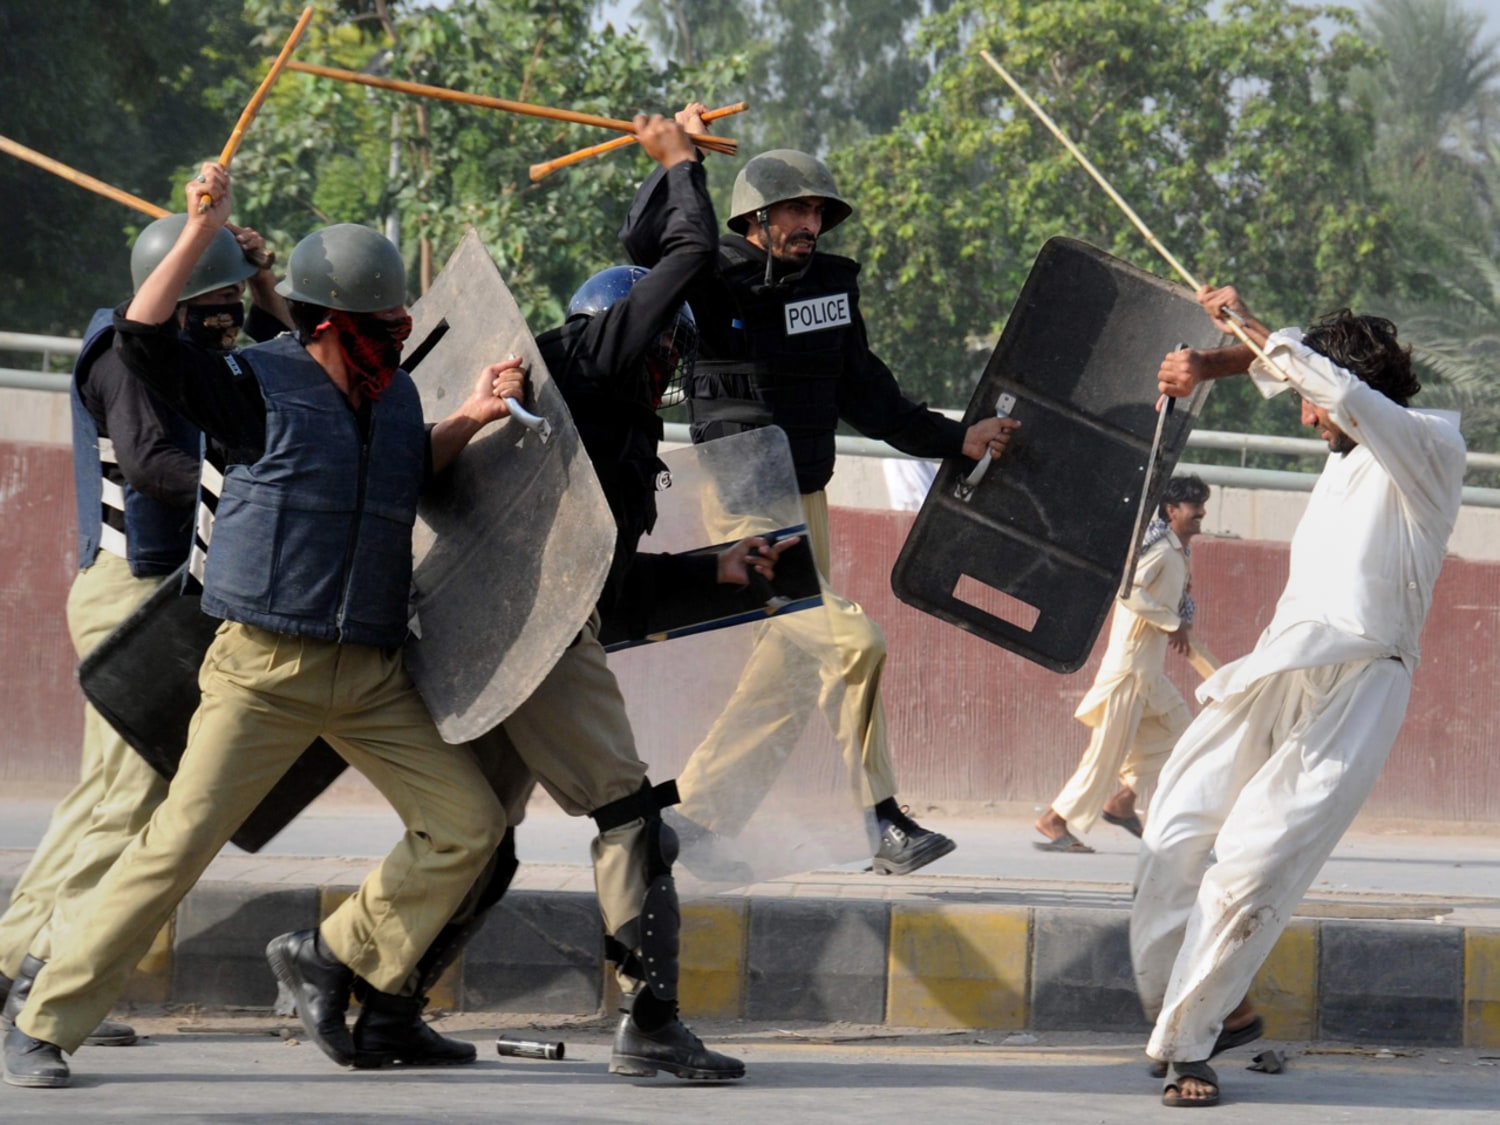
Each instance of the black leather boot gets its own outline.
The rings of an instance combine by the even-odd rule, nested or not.
[[[35,979],[46,963],[42,960],[28,954],[24,959],[15,979],[9,982],[3,1012],[0,1016],[0,1027],[7,1031],[15,1026],[15,1021],[25,1006]],[[128,1046],[137,1042],[138,1037],[133,1028],[126,1024],[106,1019],[101,1021],[94,1030],[84,1041],[87,1046]]]
[[[743,1061],[711,1050],[674,1014],[662,1025],[650,1031],[644,1029],[635,1021],[634,1010],[647,990],[643,988],[632,1001],[631,1008],[622,1017],[615,1036],[609,1069],[609,1073],[629,1076],[650,1077],[663,1070],[683,1079],[727,1081],[744,1077],[745,1069]]]
[[[56,1088],[70,1085],[70,1070],[60,1048],[53,1044],[33,1038],[12,1025],[4,1039],[4,1082],[13,1086],[35,1088]]]
[[[316,928],[282,935],[273,939],[266,948],[267,959],[276,977],[292,991],[296,998],[298,1015],[309,1037],[328,1057],[341,1066],[353,1066],[356,1051],[345,1020],[354,976],[351,969],[321,951]]]
[[[422,1019],[426,997],[404,997],[381,992],[361,980],[355,985],[355,993],[362,1006],[353,1031],[354,1067],[371,1069],[394,1065],[424,1067],[461,1065],[476,1062],[477,1050],[471,1042],[442,1036]]]

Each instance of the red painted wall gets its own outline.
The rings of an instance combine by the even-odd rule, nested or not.
[[[76,525],[70,449],[53,445],[0,443],[0,606],[0,769],[0,779],[66,781],[76,777],[82,725],[82,699],[75,681],[75,655],[67,630],[64,611],[68,589],[76,568]]]
[[[887,699],[893,745],[904,792],[939,800],[985,799],[1048,802],[1070,775],[1087,740],[1085,728],[1070,717],[1097,669],[1103,639],[1087,667],[1069,676],[1054,674],[898,602],[889,590],[889,573],[913,517],[909,514],[843,510],[834,512],[835,587],[865,606],[885,628],[889,652]],[[1421,643],[1423,653],[1406,722],[1366,811],[1377,816],[1500,821],[1500,754],[1496,754],[1495,685],[1500,679],[1500,647],[1495,644],[1495,624],[1500,615],[1500,564],[1450,559],[1444,567]],[[1198,635],[1223,662],[1247,653],[1267,623],[1288,573],[1286,544],[1205,539],[1195,543],[1193,561]],[[1170,654],[1168,671],[1190,702],[1198,679],[1182,658]]]
[[[1065,781],[1086,741],[1086,731],[1070,715],[1091,681],[1098,659],[1070,677],[1049,672],[895,601],[888,575],[912,519],[909,514],[834,509],[835,587],[864,606],[885,630],[889,651],[885,698],[901,792],[907,800],[1048,802]],[[5,545],[0,574],[0,665],[4,686],[0,731],[0,779],[68,780],[76,774],[81,708],[63,609],[76,562],[70,458],[65,447],[0,443],[0,519]],[[1450,559],[1438,585],[1408,719],[1367,811],[1380,816],[1500,822],[1500,755],[1496,755],[1493,689],[1500,667],[1493,635],[1500,612],[1500,564]],[[680,641],[615,658],[642,749],[658,777],[674,773],[733,686],[736,643],[741,654],[749,630],[735,630],[737,642]],[[1286,545],[1209,539],[1194,546],[1194,591],[1199,607],[1197,633],[1222,660],[1247,652],[1266,623],[1286,576]],[[807,774],[833,771],[822,726],[814,721],[806,743],[826,748],[800,767]],[[1189,699],[1197,677],[1174,655],[1168,669]]]

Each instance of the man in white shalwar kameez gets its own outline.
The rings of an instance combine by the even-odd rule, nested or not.
[[[1177,745],[1164,768],[1140,855],[1131,925],[1132,960],[1143,1007],[1156,1022],[1146,1052],[1170,1065],[1163,1103],[1186,1106],[1216,1105],[1219,1083],[1206,1062],[1217,1050],[1255,1038],[1261,1027],[1246,998],[1248,988],[1303,895],[1368,795],[1403,722],[1418,654],[1418,639],[1459,508],[1466,453],[1455,415],[1409,409],[1406,403],[1420,388],[1390,322],[1341,312],[1308,329],[1270,332],[1246,312],[1233,288],[1202,289],[1197,298],[1222,331],[1229,331],[1225,307],[1244,318],[1243,327],[1273,363],[1257,359],[1247,346],[1171,353],[1158,374],[1162,392],[1181,397],[1205,380],[1247,372],[1267,398],[1289,387],[1300,394],[1303,424],[1316,426],[1332,452],[1291,542],[1289,580],[1266,629],[1249,655],[1220,669],[1197,693],[1206,706]]]
[[[1100,817],[1140,837],[1142,830],[1139,812],[1149,807],[1160,770],[1191,719],[1191,712],[1164,669],[1168,646],[1187,655],[1193,603],[1190,594],[1190,543],[1200,530],[1210,489],[1198,476],[1184,476],[1169,481],[1155,518],[1149,527],[1129,595],[1116,601],[1106,650],[1094,682],[1075,711],[1075,718],[1092,728],[1089,744],[1075,772],[1034,827],[1047,839],[1034,844],[1039,850],[1088,853],[1093,851],[1073,834],[1089,832]]]

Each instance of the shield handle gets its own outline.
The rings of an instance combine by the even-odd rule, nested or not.
[[[993,459],[991,454],[987,449],[973,471],[955,486],[955,496],[964,502],[970,500],[977,486],[985,476]],[[1007,392],[999,396],[996,406],[996,418],[1009,418],[1016,402],[1016,396]]]
[[[550,424],[545,418],[534,414],[528,411],[514,398],[506,397],[504,401],[511,416],[520,424],[526,428],[538,434],[540,440],[545,443],[550,439],[552,432]]]

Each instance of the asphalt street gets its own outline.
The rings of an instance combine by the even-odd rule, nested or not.
[[[1076,1125],[1152,1120],[1161,1115],[1160,1082],[1146,1075],[1138,1040],[1081,1033],[1019,1036],[979,1032],[915,1032],[839,1025],[702,1024],[697,1028],[713,1045],[744,1058],[749,1072],[743,1082],[720,1085],[689,1084],[671,1078],[623,1079],[606,1074],[610,1033],[602,1020],[487,1023],[480,1017],[457,1017],[440,1026],[478,1044],[478,1064],[445,1070],[365,1072],[340,1071],[284,1021],[208,1016],[196,1023],[182,1018],[138,1021],[150,1037],[135,1048],[86,1049],[74,1059],[76,1086],[58,1091],[0,1087],[0,1120],[7,1122],[484,1122],[603,1122],[726,1121],[991,1122],[1009,1120]],[[1256,1044],[1216,1060],[1225,1099],[1210,1120],[1223,1123],[1432,1123],[1493,1122],[1500,1111],[1500,1051]],[[500,1059],[493,1050],[496,1030],[567,1042],[562,1061]],[[1270,1045],[1286,1052],[1288,1068],[1277,1076],[1246,1071],[1252,1054]]]

